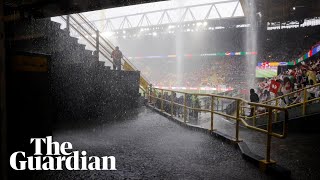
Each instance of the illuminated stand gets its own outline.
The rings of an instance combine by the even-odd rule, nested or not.
[[[202,57],[219,56],[236,56],[253,55],[257,55],[257,52],[219,52],[217,53],[213,53],[195,54],[185,54],[182,56],[186,57],[190,57],[188,58],[195,57]],[[146,56],[128,57],[128,59],[132,59],[136,60],[139,59],[156,59],[171,58],[175,58],[178,56],[175,54],[171,54],[173,55],[158,55]]]

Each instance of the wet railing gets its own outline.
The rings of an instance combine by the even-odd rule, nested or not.
[[[212,131],[218,130],[215,127],[214,119],[214,115],[218,115],[235,121],[235,130],[234,128],[235,135],[234,139],[236,143],[240,141],[240,136],[239,132],[240,128],[240,124],[251,130],[266,134],[267,138],[266,143],[266,153],[265,158],[262,162],[266,164],[274,163],[273,162],[270,157],[271,145],[271,137],[280,138],[284,138],[287,136],[288,122],[288,112],[287,108],[284,108],[265,104],[253,103],[240,98],[223,96],[211,94],[190,93],[179,91],[155,88],[150,87],[148,97],[148,101],[151,106],[153,106],[163,112],[166,111],[173,117],[175,116],[180,117],[183,122],[187,124],[188,122],[188,115],[191,111],[202,112],[206,112],[210,113],[210,126],[209,130]],[[268,111],[268,124],[267,129],[259,128],[248,124],[241,115],[241,104],[244,103],[253,106],[266,108]],[[236,113],[232,115],[227,114],[215,109],[215,103],[216,99],[225,99],[233,101],[236,103]],[[284,112],[285,116],[282,133],[277,133],[272,130],[273,114],[273,110]],[[205,98],[210,98],[210,105],[203,108],[199,106],[190,105],[188,102],[192,96],[196,98],[207,97]]]
[[[300,89],[284,95],[278,96],[270,100],[269,100],[262,102],[262,104],[271,105],[277,107],[283,107],[287,109],[298,108],[296,107],[301,107],[301,116],[303,116],[307,115],[307,105],[309,104],[316,103],[320,103],[320,83]],[[258,112],[258,107],[256,106],[249,107],[244,104],[241,106],[243,114],[241,117],[248,120],[252,120],[252,124],[255,125],[257,124],[257,120],[264,117],[268,116],[268,112]],[[252,109],[253,114],[249,117],[244,115],[245,108],[246,109]],[[278,122],[279,120],[279,113],[274,110],[275,117],[274,122]],[[296,99],[294,99],[292,103],[291,101],[292,97],[295,98],[300,98],[295,102]],[[317,111],[313,113],[320,113],[320,107]],[[287,104],[285,102],[286,100]]]
[[[115,46],[109,41],[101,35],[101,33],[84,15],[80,14],[73,14],[71,15],[63,16],[59,16],[65,21],[66,25],[66,29],[69,33],[71,29],[73,33],[77,34],[77,37],[80,37],[87,42],[86,45],[90,46],[90,48],[95,50],[94,53],[97,57],[103,61],[108,61],[112,64],[115,64],[114,63],[111,57],[112,52],[115,48]],[[127,71],[138,71],[138,69],[129,61],[127,57],[123,56],[123,60],[121,63],[123,69]],[[142,75],[140,75],[140,88],[144,90],[145,91],[147,91],[149,83],[148,79]]]

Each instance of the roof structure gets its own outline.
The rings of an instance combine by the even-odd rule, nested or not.
[[[159,26],[169,24],[175,24],[187,22],[195,22],[216,19],[216,20],[223,19],[227,19],[244,16],[243,10],[239,0],[199,0],[195,1],[189,0],[175,0],[171,1],[165,1],[138,5],[116,8],[94,11],[83,13],[101,32],[123,30],[133,28],[138,28],[154,26]]]

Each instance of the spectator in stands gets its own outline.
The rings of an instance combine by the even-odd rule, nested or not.
[[[300,89],[302,89],[302,85],[300,84],[297,85],[298,91],[295,95],[295,99],[293,100],[292,104],[301,103],[303,102],[304,98],[304,92]]]
[[[309,82],[309,85],[311,80],[314,82],[317,82],[316,78],[316,74],[313,70],[309,69],[307,72],[307,74],[306,74],[308,78]]]
[[[159,109],[161,109],[161,100],[159,100],[163,97],[162,96],[161,94],[158,94],[158,98],[156,100],[156,107]]]
[[[183,113],[184,108],[181,106],[177,105],[177,111],[178,117],[183,117],[184,115],[183,116],[184,111]],[[180,96],[177,100],[177,103],[181,105],[185,104],[184,103],[184,96]]]
[[[261,102],[263,102],[267,101],[271,99],[270,92],[268,90],[264,90],[264,91],[260,98]]]
[[[282,95],[290,94],[288,93],[292,92],[292,85],[289,78],[287,77],[285,77],[283,82],[283,86],[281,88],[281,92],[284,94]],[[284,102],[287,106],[288,105],[290,104],[289,100],[289,96],[285,96],[284,98]]]
[[[250,89],[250,101],[255,103],[259,103],[259,96],[256,94],[254,89]],[[254,110],[254,108],[252,107],[250,108],[251,110],[250,116],[253,116]]]
[[[172,112],[174,116],[177,116],[178,105],[174,104],[173,105],[173,112]],[[178,103],[178,99],[176,93],[175,92],[171,92],[174,93],[172,95],[172,99],[174,103]]]
[[[114,48],[116,49],[112,52],[111,57],[113,60],[113,69],[116,70],[121,70],[121,60],[123,57],[123,55],[121,51],[120,51],[118,46]]]
[[[170,113],[171,113],[171,109],[170,102],[168,102],[172,100],[171,99],[168,93],[169,92],[164,92],[164,96],[163,99],[164,97],[163,104],[164,102],[164,107],[163,107],[165,112]]]
[[[253,102],[258,103],[259,102],[259,98],[257,94],[256,94],[254,89],[250,89],[250,101]]]
[[[318,87],[312,87],[314,84],[312,78],[309,82],[309,85],[307,85],[307,89],[308,87],[307,91],[309,94],[309,98],[308,99],[314,98],[317,96],[315,96],[318,91]]]
[[[200,109],[201,108],[200,103],[200,101],[197,95],[193,95],[192,98],[192,108],[196,108]],[[198,117],[199,111],[197,110],[193,110],[192,112],[192,116],[197,119],[198,119]]]
[[[320,83],[320,71],[318,71],[316,77],[317,79],[317,83]]]
[[[266,88],[260,96],[260,102],[263,103],[266,101],[270,100],[271,98],[270,92],[269,92]],[[267,109],[263,107],[258,107],[257,110],[259,113],[263,113],[267,111]],[[269,104],[271,103],[266,103]]]

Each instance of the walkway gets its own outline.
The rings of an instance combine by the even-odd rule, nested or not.
[[[320,179],[319,163],[320,155],[320,132],[306,133],[302,133],[294,132],[290,131],[290,124],[289,126],[289,133],[287,139],[282,139],[272,138],[271,153],[271,158],[277,161],[277,165],[278,164],[290,170],[292,179]],[[262,157],[265,157],[266,148],[265,145],[266,139],[266,135],[259,132],[257,132],[244,128],[240,128],[240,139],[245,141],[252,152]],[[235,137],[235,121],[230,121],[218,115],[214,115],[214,127],[220,131],[233,137]],[[210,115],[208,113],[201,115],[204,117],[203,120],[197,125],[208,129],[210,128],[210,123],[208,119],[210,119]],[[207,115],[209,117],[205,118]]]
[[[190,130],[179,125],[144,107],[128,114],[127,117],[112,123],[101,123],[84,128],[80,128],[56,131],[53,136],[55,140],[61,142],[70,141],[75,149],[88,151],[88,155],[103,156],[115,156],[117,161],[116,166],[118,171],[72,171],[38,172],[34,176],[35,179],[41,179],[45,176],[54,179],[150,179],[256,179],[270,179],[256,167],[242,159],[240,151],[235,148],[231,145],[224,143],[220,140],[203,133]]]

